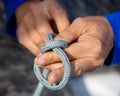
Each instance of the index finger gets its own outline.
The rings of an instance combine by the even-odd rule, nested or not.
[[[53,0],[55,1],[52,3],[51,3],[49,11],[52,19],[54,20],[57,26],[58,31],[60,32],[66,29],[70,24],[69,20],[68,19],[67,15],[64,9],[59,5],[57,1]]]

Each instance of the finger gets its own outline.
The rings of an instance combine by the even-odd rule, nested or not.
[[[34,23],[34,21],[31,15],[28,13],[28,14],[24,16],[24,27],[25,27],[27,32],[29,36],[33,42],[33,44],[34,42],[36,46],[37,44],[38,49],[41,45],[41,44],[45,43],[41,40],[41,38],[36,29]]]
[[[68,21],[67,15],[65,11],[57,2],[55,2],[51,3],[55,6],[52,6],[51,4],[49,11],[51,15],[51,18],[55,21],[57,28],[58,31],[60,32],[66,29],[70,24],[69,19]],[[53,4],[53,3],[54,3],[55,4]]]
[[[33,43],[28,34],[26,31],[26,29],[22,26],[24,26],[22,23],[20,27],[18,27],[17,32],[17,36],[20,43],[21,44],[25,47],[32,53],[35,55],[38,54],[39,50],[37,46]]]
[[[91,58],[87,57],[89,58],[83,58],[76,60],[72,61],[71,64],[71,76],[78,76],[85,72],[89,72],[94,70],[95,69],[99,66],[101,65],[95,60],[97,59]],[[62,78],[64,73],[64,68],[63,67],[59,67],[61,68],[51,71],[50,74],[48,76],[48,80],[50,84],[58,83]]]
[[[51,71],[48,76],[48,82],[51,84],[57,83],[62,79],[64,72],[64,70],[62,66],[61,68]]]
[[[55,70],[61,67],[63,67],[63,63],[59,62],[58,63],[54,63],[43,66],[37,65],[38,66],[42,68],[45,68],[52,71],[53,70]]]
[[[30,38],[26,38],[27,42],[22,41],[24,42],[24,46],[33,54],[34,54],[36,57],[39,51],[39,48],[32,42]]]
[[[36,64],[40,66],[44,66],[54,63],[61,61],[60,57],[54,52],[47,52],[45,53],[40,56],[36,57],[34,61],[35,63]],[[70,55],[68,55],[69,60],[75,59],[76,58]],[[66,52],[70,51],[69,49],[65,49]],[[72,50],[72,53],[70,52],[68,54],[70,53],[71,54],[74,52]]]
[[[71,73],[72,71],[71,76],[78,76],[82,74],[82,73],[89,72],[94,70],[98,67],[102,65],[101,64],[100,65],[101,61],[96,59],[97,58],[86,57],[84,58],[82,58],[75,60],[74,59],[71,63],[71,69],[72,69]]]
[[[42,55],[35,58],[34,60],[35,64],[40,65],[38,66],[43,66],[47,65],[61,61],[60,57],[58,56],[59,55],[54,52],[47,52],[43,54]],[[77,58],[78,58],[78,50],[80,50],[80,48],[78,44],[80,43],[75,43],[73,44],[68,47],[64,49],[64,52],[68,55],[66,56],[70,59],[68,60],[73,60]]]
[[[65,30],[64,30],[57,35],[54,39],[57,40],[61,40],[59,39],[66,41],[69,45],[72,41],[77,40],[77,38],[81,36],[81,34],[82,36],[84,32],[85,33],[88,29],[86,25],[85,27],[84,20],[80,18],[77,19],[75,19],[71,25]]]
[[[57,56],[55,52],[47,52],[41,55],[42,55],[35,58],[35,60],[34,60],[35,64],[39,65],[39,66],[44,66],[44,65],[47,65],[53,63],[53,62],[55,63],[55,62],[60,61],[60,59],[57,54]],[[54,57],[53,59],[52,57]],[[47,57],[49,57],[47,58]],[[49,59],[48,58],[49,58]]]
[[[53,31],[49,23],[49,21],[46,15],[44,15],[41,11],[37,10],[36,9],[36,8],[33,8],[32,13],[31,13],[33,16],[34,23],[35,27],[39,34],[39,35],[44,42],[46,42],[46,35],[49,31],[49,33],[53,33]],[[35,7],[35,6],[34,5],[34,7]],[[38,9],[39,8],[37,8],[37,9]]]
[[[85,57],[96,57],[100,56],[97,54],[100,54],[99,50],[100,48],[99,46],[95,46],[99,44],[97,41],[95,42],[94,43],[95,39],[87,38],[84,39],[82,39],[79,41],[81,42],[73,43],[66,48],[65,47],[64,51],[69,59],[69,60],[73,60]],[[47,52],[45,53],[41,56],[40,57],[36,57],[35,62],[37,64],[41,66],[42,66],[54,63],[61,61],[60,57],[58,57],[58,55],[54,52]],[[92,43],[92,44],[90,43],[91,41]]]
[[[46,40],[46,34],[49,33],[53,33],[53,31],[50,25],[48,20],[46,20],[48,19],[43,16],[39,16],[43,19],[37,18],[36,17],[35,24],[36,28],[38,31],[42,39],[43,36],[45,38],[43,38],[45,42]]]

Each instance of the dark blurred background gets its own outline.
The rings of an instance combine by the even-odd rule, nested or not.
[[[0,0],[0,96],[32,96],[33,93],[36,87],[38,82],[33,72],[33,62],[34,56],[23,47],[24,46],[19,45],[17,41],[15,40],[14,40],[5,33],[5,26],[6,18],[4,6],[2,0]],[[120,9],[120,0],[59,0],[60,4],[64,7],[67,13],[70,20],[71,21],[75,18],[79,16],[98,15],[109,13],[113,12],[119,9]],[[92,96],[94,95],[90,95],[84,83],[84,75],[82,75],[78,80],[80,79],[81,88],[84,88],[84,93],[87,93],[84,95],[74,95],[76,94],[74,90],[75,90],[73,85],[77,84],[73,82],[79,82],[75,80],[77,79],[76,78],[70,81],[67,86],[63,89],[59,91],[52,91],[45,89],[43,93],[43,96]],[[90,74],[96,74],[101,73],[103,74],[107,72],[117,72],[119,78],[120,74],[120,65],[114,65],[116,66],[108,67],[104,67],[100,68],[96,71]],[[77,85],[75,86],[80,89]],[[100,95],[98,96],[102,96],[104,95]],[[113,95],[116,96],[118,95]]]

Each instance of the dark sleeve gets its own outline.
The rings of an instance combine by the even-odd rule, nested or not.
[[[16,23],[14,13],[17,7],[21,5],[23,3],[27,1],[25,0],[3,0],[5,6],[6,14],[7,18],[6,16],[6,30],[7,34],[8,34],[14,38],[16,38]]]
[[[120,11],[115,12],[110,14],[103,15],[108,21],[110,24],[112,28],[114,37],[114,45],[112,50],[106,60],[105,63],[107,65],[120,64]]]

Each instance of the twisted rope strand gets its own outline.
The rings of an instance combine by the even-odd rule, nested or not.
[[[35,63],[34,66],[34,72],[36,76],[39,81],[38,87],[36,89],[33,96],[40,96],[42,93],[42,89],[43,91],[44,86],[51,90],[58,90],[64,87],[67,83],[70,77],[71,69],[70,63],[68,58],[64,52],[61,48],[61,47],[63,48],[67,47],[67,45],[65,41],[61,40],[54,41],[53,39],[55,35],[51,33],[48,33],[46,37],[47,41],[47,43],[42,45],[40,51],[40,52],[38,56],[41,56],[43,53],[52,49],[60,58],[64,66],[64,74],[62,80],[58,83],[60,84],[48,84],[50,83],[46,80],[47,78],[47,76],[49,72],[49,70],[45,69],[44,68],[42,73],[40,69]]]

